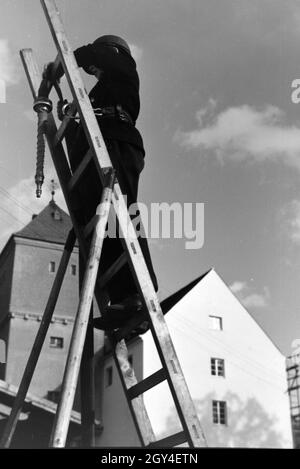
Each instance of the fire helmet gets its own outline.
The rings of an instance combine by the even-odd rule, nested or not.
[[[100,43],[113,46],[120,48],[126,52],[131,56],[131,52],[128,44],[125,40],[118,36],[112,35],[103,35],[94,41],[94,44],[98,44]]]

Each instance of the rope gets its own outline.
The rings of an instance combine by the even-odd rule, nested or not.
[[[37,198],[41,197],[43,181],[44,181],[44,169],[45,147],[45,143],[44,134],[46,133],[47,121],[47,112],[43,111],[38,113],[37,139],[37,148],[36,171],[35,177],[36,189],[36,194]]]

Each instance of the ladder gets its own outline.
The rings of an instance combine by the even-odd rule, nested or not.
[[[125,327],[107,334],[121,381],[141,445],[148,448],[177,446],[186,442],[190,447],[206,447],[206,441],[191,397],[186,383],[154,288],[121,190],[89,99],[83,84],[72,50],[66,36],[59,12],[53,0],[40,0],[58,52],[55,68],[62,64],[74,100],[72,104],[73,116],[78,112],[89,144],[89,150],[76,170],[72,174],[62,142],[70,119],[66,115],[58,129],[51,111],[48,113],[46,138],[73,225],[67,241],[38,332],[9,418],[1,442],[2,447],[9,447],[16,427],[17,423],[51,319],[76,237],[86,266],[62,386],[62,391],[55,418],[50,443],[50,447],[65,447],[69,424],[81,363],[86,385],[81,389],[82,399],[82,414],[83,440],[87,446],[94,446],[93,384],[91,364],[93,350],[92,302],[94,294],[100,310],[103,303],[103,292],[106,284],[123,265],[128,262],[142,300],[143,306],[161,362],[162,368],[138,383],[128,357],[126,338],[135,327],[146,319],[144,314],[129,320]],[[143,393],[164,381],[167,381],[183,430],[157,442],[143,399]],[[87,166],[92,159],[104,191],[95,215],[85,227],[79,224],[76,209],[76,190]],[[98,268],[109,211],[111,204],[116,214],[123,237],[122,241],[124,253],[99,279]],[[42,78],[31,49],[22,49],[21,56],[33,97],[36,100]],[[86,239],[93,234],[90,244]]]

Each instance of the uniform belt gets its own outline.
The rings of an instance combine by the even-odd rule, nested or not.
[[[93,108],[96,116],[102,118],[117,118],[123,121],[128,122],[133,125],[135,124],[129,113],[123,109],[121,105],[119,105],[113,106],[112,104],[112,106],[108,106]]]

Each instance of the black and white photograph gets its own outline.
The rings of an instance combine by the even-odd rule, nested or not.
[[[133,466],[140,464],[200,464],[203,450],[271,450],[300,449],[300,0],[0,0],[0,451],[67,449],[74,457],[81,450],[99,464]]]

